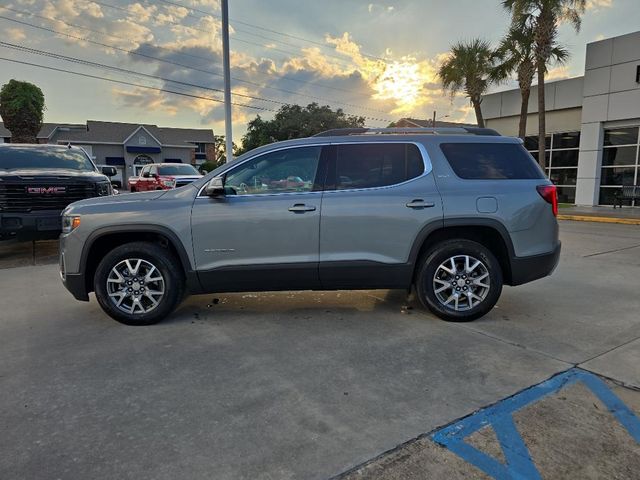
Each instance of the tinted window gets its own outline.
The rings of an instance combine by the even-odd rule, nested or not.
[[[184,164],[185,165],[179,165],[161,166],[157,167],[159,175],[199,175],[197,171],[193,166]]]
[[[95,169],[92,163],[84,153],[76,149],[71,149],[63,148],[59,149],[45,148],[40,149],[32,147],[10,147],[8,148],[0,148],[0,170],[41,169],[63,169],[83,171],[94,171]]]
[[[320,156],[322,148],[317,146],[286,149],[261,155],[242,164],[226,176],[225,185],[231,194],[260,194],[313,191],[316,178]]]
[[[580,140],[580,132],[565,132],[563,133],[559,133],[553,134],[553,149],[568,148],[578,148]]]
[[[379,187],[396,184],[420,176],[424,171],[424,165],[422,157],[417,147],[412,144],[390,143],[386,144],[363,144],[341,145],[337,147],[336,171],[335,176],[336,190]]]
[[[441,149],[457,176],[464,179],[540,179],[544,178],[542,171],[525,149],[520,144],[498,143],[442,143]]]
[[[636,144],[638,140],[638,130],[637,126],[632,128],[627,128],[604,130],[604,146],[615,145],[625,145]]]

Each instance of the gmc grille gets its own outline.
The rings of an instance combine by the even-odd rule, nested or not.
[[[26,212],[46,210],[61,210],[71,203],[80,200],[93,197],[97,195],[95,183],[90,182],[78,183],[71,183],[56,181],[49,182],[38,179],[34,181],[14,182],[5,181],[0,183],[0,212]],[[52,187],[64,187],[64,192]]]

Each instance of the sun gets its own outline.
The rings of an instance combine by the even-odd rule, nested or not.
[[[415,106],[419,98],[421,91],[426,79],[424,78],[419,65],[411,62],[395,62],[387,64],[384,72],[383,72],[373,85],[376,92],[374,98],[382,100],[394,100],[399,108],[409,108]]]

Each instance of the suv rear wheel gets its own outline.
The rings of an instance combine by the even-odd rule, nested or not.
[[[184,280],[181,274],[182,268],[170,252],[154,243],[146,242],[133,242],[117,247],[107,254],[99,264],[94,277],[94,288],[98,302],[106,313],[119,322],[129,325],[150,325],[158,322],[173,311],[183,298]]]
[[[489,249],[479,243],[463,239],[452,239],[439,244],[429,251],[422,261],[416,280],[416,292],[422,304],[443,320],[458,322],[472,321],[488,313],[493,307],[500,296],[503,284],[503,278],[501,268],[496,258]]]

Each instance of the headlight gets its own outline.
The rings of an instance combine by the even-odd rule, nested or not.
[[[96,185],[96,192],[98,196],[106,196],[111,195],[111,186],[110,182],[98,182]]]
[[[163,180],[162,183],[164,186],[172,188],[175,186],[175,180]]]
[[[69,233],[76,229],[80,225],[81,221],[80,216],[67,215],[63,215],[62,220],[62,233]]]

